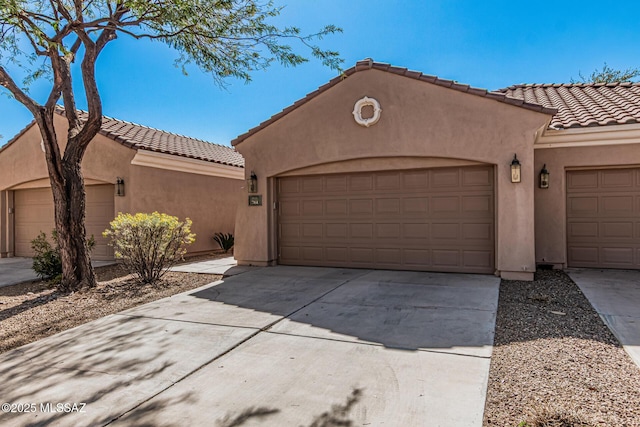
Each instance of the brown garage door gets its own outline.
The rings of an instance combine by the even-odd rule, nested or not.
[[[15,252],[17,256],[34,256],[31,247],[31,241],[43,230],[49,237],[54,225],[54,217],[53,198],[50,188],[15,190]],[[114,219],[114,185],[96,185],[86,187],[87,199],[86,226],[88,236],[93,235],[96,241],[96,245],[92,253],[92,258],[98,260],[106,260],[113,259],[113,249],[107,245],[107,241],[102,236],[102,232],[109,226],[109,222]]]
[[[567,172],[567,230],[568,266],[576,267],[640,269],[640,169],[616,169]]]
[[[280,264],[458,272],[494,273],[494,224],[493,167],[451,168],[291,177],[278,178],[279,216],[279,260]]]

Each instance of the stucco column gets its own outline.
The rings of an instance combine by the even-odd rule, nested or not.
[[[0,191],[0,258],[15,256],[14,255],[14,192],[9,190]]]
[[[7,239],[8,230],[7,221],[8,216],[7,197],[7,191],[0,191],[0,258],[5,258],[8,254],[7,248],[8,244]]]
[[[248,265],[265,266],[274,264],[274,260],[270,254],[269,235],[269,209],[273,209],[273,203],[269,188],[269,181],[262,169],[252,166],[251,159],[245,158],[245,179],[248,179],[252,171],[258,176],[258,192],[250,196],[262,196],[262,205],[249,206],[249,195],[245,185],[240,194],[239,204],[236,216],[234,256],[239,265]]]
[[[509,280],[533,280],[535,269],[535,220],[534,197],[533,150],[529,153],[517,153],[522,165],[521,175],[522,179],[520,183],[512,183],[510,177],[510,164],[505,161],[498,164],[497,169],[497,213],[496,217],[497,229],[497,238],[496,245],[497,265],[501,278]]]

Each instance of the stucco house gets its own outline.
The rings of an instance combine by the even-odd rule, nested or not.
[[[374,268],[499,274],[502,278],[531,280],[537,265],[640,269],[640,84],[519,85],[492,92],[366,59],[232,142],[245,159],[246,193],[237,213],[235,257],[240,264],[267,265],[277,264]]]
[[[196,234],[196,242],[188,248],[191,254],[219,248],[212,238],[214,232],[234,232],[238,195],[244,185],[243,158],[234,149],[104,116],[102,129],[89,146],[82,163],[87,195],[86,224],[88,235],[93,235],[97,242],[91,257],[98,260],[113,259],[113,252],[101,234],[118,212],[162,212],[183,218],[188,217],[193,221],[192,231]],[[41,230],[49,234],[54,227],[53,201],[39,131],[35,123],[31,123],[0,149],[0,257],[32,255],[30,242]],[[67,123],[59,110],[54,119],[59,141],[65,141]]]

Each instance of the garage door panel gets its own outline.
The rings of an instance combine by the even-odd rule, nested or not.
[[[353,247],[348,250],[349,256],[349,262],[354,263],[366,264],[367,266],[375,264],[374,249],[365,247]]]
[[[371,239],[373,236],[373,224],[369,223],[357,223],[349,225],[350,232],[349,234],[351,238],[356,239]]]
[[[324,210],[324,204],[322,200],[303,200],[301,204],[301,214],[304,216],[323,216]]]
[[[433,249],[432,252],[433,264],[437,267],[444,267],[457,268],[460,264],[460,254],[458,250],[449,250]]]
[[[397,239],[401,234],[401,223],[377,223],[376,226],[376,237],[383,239]]]
[[[459,233],[460,223],[449,223],[451,224],[443,223],[433,223],[431,230],[431,236],[433,240],[459,240]]]
[[[380,173],[375,176],[375,190],[397,190],[401,188],[401,175],[398,173]]]
[[[325,213],[330,216],[337,215],[348,215],[348,200],[344,199],[340,199],[338,200],[327,200],[325,203]]]
[[[325,192],[346,192],[348,184],[347,183],[347,176],[328,176],[325,180]]]
[[[402,213],[404,216],[409,215],[425,215],[428,213],[429,201],[428,197],[408,197],[402,199]]]
[[[429,223],[405,223],[401,226],[403,227],[403,232],[402,237],[405,239],[426,239],[429,235]]]
[[[349,203],[349,215],[357,215],[361,214],[368,215],[373,215],[373,208],[374,204],[373,199],[352,199]]]
[[[460,171],[457,169],[444,169],[442,170],[433,170],[431,176],[431,189],[449,189],[461,186],[460,185]]]
[[[592,264],[597,264],[599,261],[598,251],[599,253],[598,247],[592,246],[583,247],[579,246],[574,246],[569,249],[569,261],[572,266],[582,266]]]
[[[333,263],[338,262],[343,262],[347,259],[348,249],[347,247],[326,247],[326,260]]]
[[[627,268],[633,266],[634,262],[634,248],[616,247],[605,247],[601,249],[602,263],[616,265],[620,268]]]
[[[568,265],[574,267],[615,268],[640,269],[640,260],[637,255],[640,248],[640,182],[640,168],[635,168],[621,169],[582,171],[567,171],[567,241]]]
[[[460,201],[458,196],[441,196],[437,197],[431,197],[431,213],[438,215],[456,215],[460,213]]]
[[[327,223],[325,228],[326,232],[325,237],[331,239],[333,238],[344,239],[348,234],[349,225],[346,223]]]
[[[602,237],[606,239],[627,240],[633,240],[633,222],[602,222]]]
[[[489,268],[489,269],[493,267],[492,262],[492,253],[489,251],[463,251],[462,255],[463,257],[463,266],[468,269],[485,268]]]
[[[625,195],[623,196],[603,196],[600,198],[601,202],[601,212],[605,215],[610,216],[617,215],[622,216],[626,216],[634,212],[634,198],[630,195]]]
[[[568,200],[568,207],[567,205],[568,215],[570,218],[574,217],[597,216],[599,211],[599,206],[598,197],[585,196],[583,197],[570,197]]]
[[[573,241],[579,241],[580,238],[597,238],[599,234],[598,233],[598,222],[579,222],[575,223],[568,223],[568,234]]]
[[[618,169],[620,170],[601,171],[601,188],[605,189],[609,189],[615,191],[623,191],[627,188],[631,188],[634,184],[634,180],[635,170],[630,170]]]
[[[283,264],[447,271],[494,273],[494,244],[493,169],[489,167],[454,168],[362,173],[316,176],[313,181],[315,186],[324,190],[310,194],[292,191],[280,191],[278,197],[280,202],[279,219],[280,228],[279,261]],[[305,177],[286,177],[278,180],[278,188],[288,190],[301,188],[295,184],[288,185],[287,181],[305,182]],[[291,209],[295,204],[314,203],[315,209]],[[322,201],[323,211],[317,201]]]
[[[300,214],[300,201],[296,200],[291,201],[287,200],[288,201],[284,201],[280,202],[280,208],[282,212],[282,213],[288,217],[295,216],[299,216]]]
[[[491,171],[488,169],[461,169],[462,177],[462,183],[463,187],[468,187],[472,186],[475,187],[479,186],[483,186],[487,189],[492,188],[493,184],[493,179]]]
[[[462,231],[462,238],[466,240],[477,240],[486,242],[488,245],[493,239],[494,232],[492,224],[488,223],[463,223],[461,227]]]
[[[427,171],[409,171],[402,174],[403,189],[408,190],[422,190],[428,188],[429,182],[429,176]]]
[[[594,189],[598,188],[598,171],[581,171],[570,173],[567,177],[567,188],[575,192],[576,191],[585,190],[590,191]]]
[[[348,182],[349,186],[348,187],[348,191],[353,192],[371,191],[373,188],[373,175],[359,175],[357,176],[350,176]]]

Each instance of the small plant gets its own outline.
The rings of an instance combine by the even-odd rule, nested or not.
[[[143,283],[156,283],[168,270],[172,266],[182,259],[186,251],[185,247],[195,241],[195,235],[190,232],[192,221],[187,218],[181,222],[177,217],[155,212],[151,214],[139,213],[134,215],[120,213],[110,224],[111,228],[104,231],[103,236],[111,239],[109,244],[114,247],[116,258],[122,260],[123,266]]]
[[[578,409],[568,408],[553,404],[541,404],[531,410],[527,421],[522,421],[518,426],[527,427],[594,427],[598,424],[584,413]]]
[[[51,233],[51,237],[54,244],[52,245],[47,238],[47,234],[41,231],[37,237],[31,241],[31,247],[34,252],[32,268],[40,279],[46,280],[50,280],[56,284],[60,281],[62,273],[62,266],[57,232],[54,228]],[[96,243],[93,234],[87,241],[87,246],[89,250],[93,249]]]
[[[214,233],[213,240],[217,242],[226,254],[234,245],[234,237],[232,233]]]

